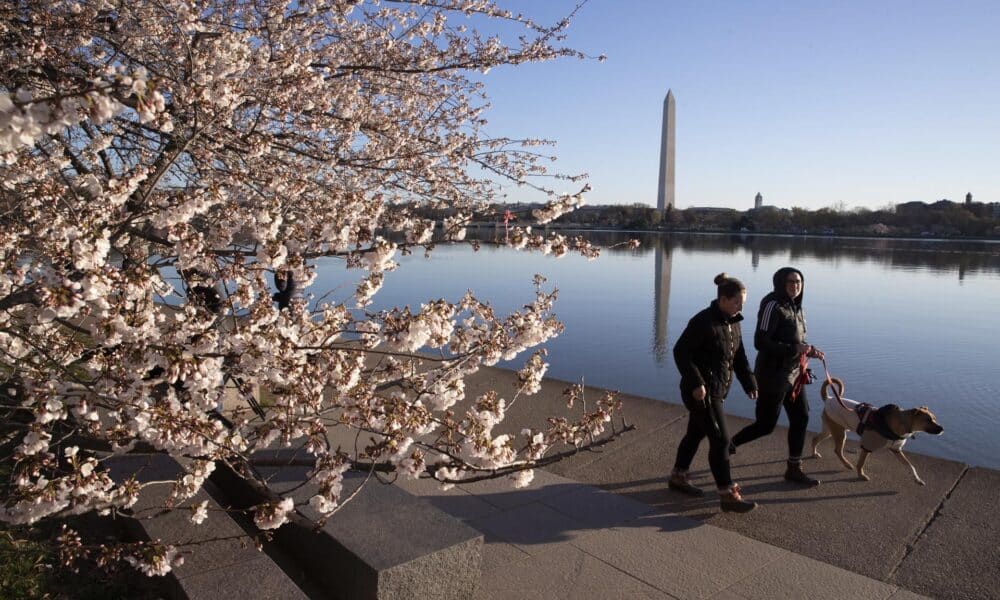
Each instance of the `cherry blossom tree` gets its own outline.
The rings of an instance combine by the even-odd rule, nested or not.
[[[557,195],[545,181],[574,185],[581,178],[548,174],[544,141],[487,136],[485,74],[492,68],[584,55],[561,46],[568,19],[549,26],[504,10],[491,0],[157,0],[14,0],[0,5],[0,268],[0,371],[5,460],[12,473],[3,488],[0,521],[28,523],[92,511],[105,514],[129,509],[151,484],[112,481],[102,463],[140,446],[176,456],[186,472],[173,483],[167,507],[189,511],[195,525],[206,519],[206,506],[190,501],[216,467],[226,467],[253,481],[252,454],[263,448],[294,446],[308,451],[317,492],[308,503],[329,518],[343,505],[342,476],[352,467],[413,477],[435,477],[443,486],[497,476],[527,486],[535,467],[607,438],[616,400],[609,395],[577,418],[557,417],[517,435],[493,434],[511,404],[536,392],[547,366],[542,349],[531,354],[517,373],[517,388],[465,399],[464,380],[479,369],[530,351],[562,331],[551,311],[557,295],[539,278],[523,309],[503,316],[471,292],[456,301],[430,300],[420,306],[374,310],[373,299],[401,253],[465,242],[465,227],[513,184],[538,193],[544,204],[494,242],[525,252],[599,254],[585,239],[531,230],[582,204],[582,193]],[[349,297],[334,299],[313,288],[317,261],[339,261],[357,284]],[[297,517],[293,500],[274,495],[257,479],[263,501],[252,510],[257,526],[266,531]],[[150,575],[169,572],[177,547],[132,545],[116,553]],[[362,450],[333,448],[328,434],[336,427],[361,433],[373,441]],[[68,529],[60,539],[72,555],[86,554],[78,535]],[[414,215],[414,205],[441,210],[442,223]],[[477,27],[514,34],[477,34]]]

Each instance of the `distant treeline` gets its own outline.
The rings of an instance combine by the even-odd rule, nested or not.
[[[711,253],[732,255],[734,264],[747,259],[755,266],[761,261],[776,256],[787,257],[789,263],[794,264],[806,259],[834,263],[844,260],[856,263],[867,263],[899,269],[925,269],[944,274],[956,274],[961,279],[968,275],[979,273],[1000,274],[1000,245],[972,240],[956,240],[945,242],[929,239],[909,239],[866,237],[849,238],[776,235],[761,235],[750,233],[716,233],[696,234],[680,232],[637,232],[605,229],[587,231],[583,234],[591,242],[614,254],[628,253],[639,256],[661,251],[667,256],[692,253]],[[469,238],[484,241],[503,240],[503,230],[490,227],[471,231]],[[640,243],[635,249],[622,243],[636,237]]]
[[[660,211],[642,204],[622,205],[585,206],[556,220],[554,224],[572,227],[641,230],[738,232],[916,237],[922,236],[952,237],[1000,238],[1000,203],[958,202],[942,200],[934,203],[910,202],[873,210],[865,208],[824,208],[817,210],[798,208],[787,209],[769,206],[743,211],[720,208],[691,208]],[[514,216],[527,216],[536,205],[496,205],[487,213],[474,216],[474,221],[484,223],[499,222],[508,209]],[[425,217],[438,218],[444,216],[439,210],[424,209]]]

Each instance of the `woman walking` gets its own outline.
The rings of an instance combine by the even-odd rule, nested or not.
[[[760,385],[760,396],[756,404],[756,420],[734,436],[729,451],[735,453],[736,447],[771,433],[775,426],[783,405],[789,419],[788,442],[789,456],[784,479],[808,486],[820,485],[820,481],[807,476],[801,468],[801,456],[805,440],[809,416],[805,389],[802,384],[808,381],[808,372],[803,369],[809,357],[823,358],[823,352],[806,343],[806,324],[802,306],[804,278],[800,270],[784,266],[773,275],[774,291],[766,295],[761,302],[754,338],[754,345],[758,352],[755,363],[755,375]]]
[[[729,390],[734,370],[744,390],[750,398],[757,398],[757,385],[749,366],[742,341],[740,322],[743,318],[741,312],[747,295],[744,283],[723,273],[716,276],[717,297],[709,306],[692,317],[674,348],[674,358],[681,375],[680,389],[684,405],[690,411],[687,430],[679,445],[674,468],[668,481],[668,488],[692,495],[702,495],[703,491],[689,482],[688,471],[702,439],[707,437],[709,441],[709,463],[720,497],[722,511],[747,512],[756,507],[756,503],[745,501],[738,485],[731,478],[728,448],[729,440],[727,433],[723,404]]]

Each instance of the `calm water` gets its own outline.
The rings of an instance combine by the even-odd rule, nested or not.
[[[545,289],[559,288],[555,312],[566,325],[565,333],[548,343],[549,376],[677,403],[679,377],[672,359],[672,347],[690,317],[714,297],[713,277],[722,270],[742,279],[750,289],[743,335],[753,364],[752,332],[759,299],[772,288],[771,276],[780,266],[795,265],[805,273],[804,299],[810,342],[825,350],[832,374],[846,380],[847,397],[879,405],[892,402],[904,407],[929,405],[946,431],[942,437],[922,435],[906,445],[910,450],[1000,469],[1000,438],[995,431],[1000,419],[997,355],[1000,350],[1000,243],[679,234],[639,235],[643,245],[637,250],[606,251],[596,262],[569,255],[560,259],[484,246],[476,255],[468,246],[439,247],[428,260],[420,254],[400,258],[401,269],[386,275],[386,285],[376,297],[376,309],[441,298],[456,301],[470,288],[504,313],[533,299],[532,277],[537,272],[549,278]],[[344,299],[353,291],[355,270],[346,278],[341,261],[323,263],[314,291],[334,290],[333,298]],[[736,385],[725,405],[729,413],[752,418],[753,404]],[[812,412],[811,429],[819,428],[819,384],[809,387]],[[625,240],[625,234],[591,232],[589,238],[603,245]]]

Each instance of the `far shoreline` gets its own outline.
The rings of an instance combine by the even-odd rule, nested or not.
[[[771,237],[825,239],[852,239],[889,240],[931,242],[980,242],[1000,244],[1000,237],[929,236],[895,235],[874,235],[833,233],[825,234],[778,232],[749,232],[725,230],[673,229],[643,229],[627,228],[566,226],[550,224],[546,226],[538,227],[533,229],[589,232],[618,233],[669,234],[674,233],[708,235],[722,235],[746,237]],[[485,229],[497,227],[494,223],[471,224],[470,228]]]

